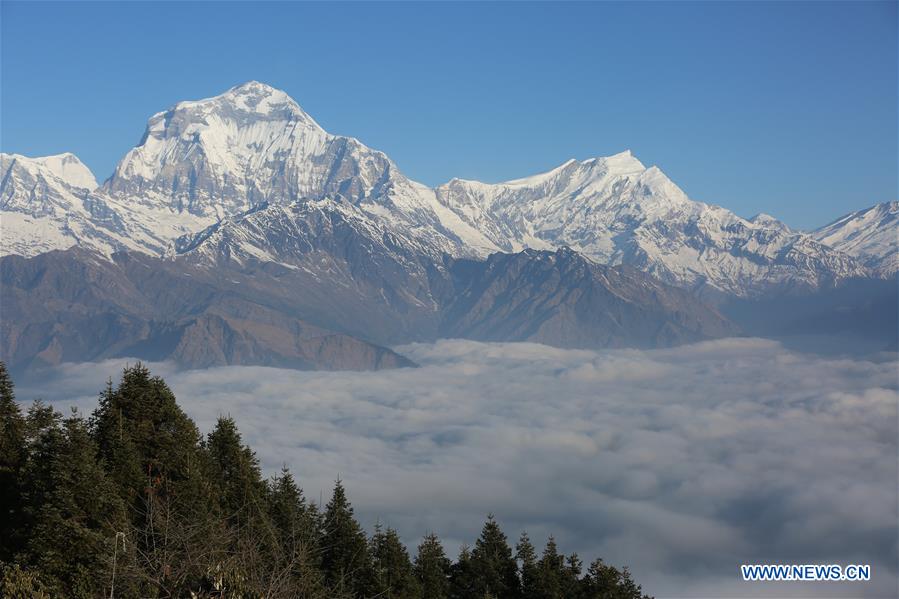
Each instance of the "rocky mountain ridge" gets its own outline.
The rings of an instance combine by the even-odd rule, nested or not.
[[[210,99],[180,103],[151,117],[141,142],[124,156],[111,177],[97,189],[83,191],[55,173],[20,175],[22,159],[3,155],[2,216],[6,223],[0,251],[27,256],[78,245],[108,255],[123,249],[170,257],[182,252],[209,253],[196,243],[206,230],[243,214],[277,206],[330,201],[409,242],[410,249],[438,260],[441,256],[482,259],[493,253],[571,247],[599,264],[629,264],[669,283],[704,292],[750,297],[785,291],[818,289],[851,278],[884,275],[868,257],[857,257],[821,242],[821,238],[793,230],[771,217],[744,219],[725,209],[693,201],[656,167],[646,167],[629,152],[583,161],[572,160],[546,173],[495,185],[455,179],[433,190],[406,178],[388,157],[353,138],[329,135],[285,93],[258,82],[248,82]],[[36,207],[54,202],[61,209],[47,212]]]

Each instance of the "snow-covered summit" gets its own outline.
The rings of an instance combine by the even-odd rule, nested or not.
[[[285,93],[257,82],[250,82],[235,87],[220,95],[202,100],[181,102],[166,111],[155,114],[149,119],[143,138],[120,162],[111,178],[104,184],[104,191],[113,195],[143,196],[153,202],[166,203],[174,210],[218,218],[248,209],[253,205],[274,199],[280,195],[301,194],[309,189],[310,179],[297,169],[297,165],[322,152],[331,137]]]
[[[890,276],[899,272],[899,201],[892,201],[879,204],[872,207],[847,214],[816,230],[812,234],[815,239],[822,243],[856,257],[883,276]]]
[[[35,175],[55,177],[67,185],[77,188],[91,190],[97,188],[98,184],[92,172],[78,157],[71,153],[67,152],[59,154],[41,157],[28,157],[17,154],[0,154],[0,160],[3,164],[3,172],[6,172],[13,163]]]
[[[632,264],[670,283],[692,287],[707,287],[740,296],[770,288],[814,287],[827,281],[865,274],[864,269],[850,257],[834,251],[766,215],[748,221],[723,208],[694,201],[656,166],[647,167],[628,150],[615,155],[581,161],[570,160],[544,174],[493,184],[455,179],[437,189],[438,199],[505,251],[514,252],[527,248],[549,249],[566,245],[603,264]]]
[[[285,92],[252,80],[211,98],[181,102],[149,118],[143,138],[120,162],[111,177],[97,190],[73,158],[19,160],[22,174],[35,167],[44,175],[22,175],[2,183],[3,210],[41,217],[46,236],[62,239],[55,247],[71,246],[71,213],[90,225],[81,227],[77,243],[110,252],[117,248],[138,249],[155,255],[173,255],[178,250],[210,254],[201,232],[239,214],[254,216],[227,222],[229,234],[215,246],[238,254],[278,257],[279,247],[263,248],[288,238],[281,224],[319,213],[303,206],[336,201],[332,214],[352,215],[352,222],[371,221],[355,230],[379,231],[410,243],[411,251],[431,256],[484,257],[496,251],[547,250],[567,246],[599,263],[632,265],[674,284],[748,296],[775,287],[813,286],[869,273],[857,260],[765,215],[746,220],[723,208],[694,201],[656,166],[647,167],[629,150],[605,157],[568,161],[544,173],[495,184],[455,179],[434,189],[408,179],[387,156],[354,138],[328,134]],[[239,234],[238,227],[277,225],[278,235]],[[14,251],[30,255],[47,250],[48,244],[21,242]],[[190,238],[196,242],[175,247],[178,238]],[[241,239],[247,247],[224,249]]]
[[[284,92],[255,81],[239,85],[214,98],[183,102],[150,118],[143,140],[125,156],[103,188],[104,193],[121,200],[129,199],[151,207],[165,206],[171,213],[206,221],[203,226],[264,204],[279,204],[339,197],[388,224],[412,232],[427,240],[434,253],[469,254],[468,245],[481,242],[479,235],[437,201],[433,191],[404,177],[387,155],[366,146],[356,139],[328,134]]]
[[[97,187],[96,181],[87,167],[73,154],[65,153],[59,155],[31,158],[15,154],[0,154],[0,255],[15,254],[30,256],[53,250],[64,249],[79,244],[106,255],[118,247],[136,247],[121,235],[120,222],[102,200],[91,197],[91,190]]]
[[[75,187],[91,190],[97,188],[98,184],[93,174],[87,166],[76,156],[71,153],[67,152],[61,154],[35,158],[33,160],[38,163],[43,165],[51,172],[65,182]]]

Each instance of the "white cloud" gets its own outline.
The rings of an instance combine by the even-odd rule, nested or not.
[[[473,541],[487,512],[494,512],[514,542],[522,528],[541,541],[553,533],[565,550],[631,567],[648,592],[662,596],[894,596],[897,586],[897,366],[894,354],[879,361],[824,358],[794,353],[769,340],[728,339],[665,350],[573,351],[532,344],[490,344],[453,340],[399,348],[424,367],[374,373],[311,373],[249,366],[178,372],[167,365],[153,365],[154,371],[166,377],[188,413],[208,432],[218,414],[231,414],[269,472],[288,462],[312,500],[328,496],[333,479],[343,477],[361,520],[368,526],[378,520],[397,527],[412,547],[426,531],[435,530],[453,550],[463,541]],[[876,580],[869,583],[755,585],[738,581],[738,565],[742,563],[872,563]],[[20,387],[20,399],[27,400],[39,394],[59,405],[74,403],[91,410],[104,380],[119,373],[120,362],[61,366],[54,377]]]

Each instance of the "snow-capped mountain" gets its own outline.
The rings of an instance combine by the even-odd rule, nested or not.
[[[75,156],[69,153],[49,157],[30,158],[14,154],[0,154],[0,253],[30,256],[57,249],[63,249],[79,245],[103,254],[109,254],[114,248],[131,247],[130,240],[122,234],[121,223],[115,212],[109,209],[103,201],[90,194],[98,186],[90,170]]]
[[[629,152],[580,162],[574,159],[544,174],[493,185],[455,179],[435,190],[406,178],[388,157],[353,138],[329,135],[285,93],[258,82],[248,82],[210,99],[180,103],[151,117],[141,142],[127,154],[107,181],[94,191],[78,186],[88,179],[71,167],[66,178],[55,161],[33,162],[41,172],[18,170],[2,182],[3,252],[28,256],[77,244],[108,255],[118,247],[168,257],[187,252],[212,261],[225,256],[288,263],[285,253],[293,245],[301,247],[310,230],[295,219],[317,213],[302,207],[328,204],[367,231],[398,240],[410,252],[438,260],[443,256],[483,258],[494,252],[570,247],[601,264],[629,264],[676,285],[750,297],[775,289],[812,288],[869,273],[859,261],[765,215],[746,221],[725,209],[693,201],[656,167],[646,167]],[[257,229],[267,221],[277,227],[277,234],[267,235]]]
[[[812,232],[812,236],[820,242],[859,259],[875,272],[885,277],[899,273],[899,201],[890,201],[845,215],[826,225]]]
[[[469,247],[483,245],[481,235],[436,201],[434,191],[405,177],[385,154],[369,148],[354,138],[328,134],[285,93],[258,82],[248,82],[210,99],[181,103],[150,118],[142,141],[123,158],[102,191],[115,198],[132,198],[150,207],[166,206],[171,212],[214,221],[250,210],[259,205],[338,198],[359,208],[375,220],[382,220],[399,229],[411,232],[436,253],[471,254]]]
[[[600,263],[634,265],[669,283],[696,288],[710,287],[733,295],[750,295],[774,288],[815,288],[824,283],[866,274],[865,269],[852,258],[820,244],[765,214],[748,221],[725,209],[692,200],[657,167],[646,167],[628,151],[616,155],[583,161],[573,160],[540,175],[493,185],[456,179],[438,188],[438,198],[505,251],[514,251],[523,247],[571,247]]]
[[[68,153],[32,159],[33,161],[72,187],[90,190],[94,190],[98,185],[93,173],[73,154]]]

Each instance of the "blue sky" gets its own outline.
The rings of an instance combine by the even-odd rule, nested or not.
[[[457,176],[494,182],[550,169],[572,157],[580,159],[631,149],[646,165],[657,164],[694,199],[723,205],[746,217],[763,210],[799,227],[818,226],[845,212],[897,197],[897,2],[754,3],[330,3],[2,3],[0,141],[3,151],[35,155],[73,151],[103,180],[120,157],[141,138],[147,117],[181,100],[208,97],[252,78],[285,90],[331,133],[352,135],[390,155],[408,176],[431,185]]]

